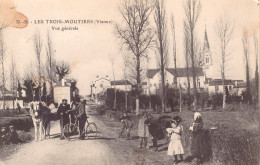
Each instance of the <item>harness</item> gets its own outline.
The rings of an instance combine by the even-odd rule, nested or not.
[[[36,104],[36,105],[33,103],[31,103],[31,107],[30,107],[32,112],[32,116],[35,120],[37,123],[41,122],[42,118],[41,120],[42,117],[42,114],[40,108],[39,109],[39,104]]]

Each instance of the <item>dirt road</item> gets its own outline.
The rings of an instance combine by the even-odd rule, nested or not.
[[[20,164],[25,165],[86,165],[113,165],[120,164],[116,157],[110,149],[104,144],[99,141],[103,139],[78,140],[68,141],[59,139],[60,130],[58,121],[52,123],[51,132],[52,138],[38,142],[33,142],[23,145],[20,150],[16,153],[8,157],[1,161],[0,159],[0,164],[9,165],[16,165]]]

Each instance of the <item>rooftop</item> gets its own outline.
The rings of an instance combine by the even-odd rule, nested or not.
[[[111,85],[133,85],[127,80],[114,80],[116,81],[111,81]]]

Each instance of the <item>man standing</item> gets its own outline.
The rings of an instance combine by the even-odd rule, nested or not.
[[[70,106],[71,105],[67,104],[67,100],[66,99],[62,99],[62,102],[58,108],[57,113],[60,118],[60,123],[61,135],[60,139],[64,139],[64,138],[63,134],[64,136],[63,130],[64,126],[69,123],[69,116],[68,111],[70,110]]]
[[[86,99],[83,99],[79,105],[78,108],[78,113],[77,117],[79,122],[79,131],[80,135],[79,138],[83,140],[85,138],[85,134],[82,132],[84,132],[83,128],[84,130],[84,126],[87,118],[86,111]]]

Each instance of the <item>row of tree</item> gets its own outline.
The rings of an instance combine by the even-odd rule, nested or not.
[[[161,93],[161,98],[162,110],[165,110],[165,99],[166,95],[165,88],[166,83],[165,80],[165,69],[168,64],[168,38],[167,21],[165,5],[165,0],[127,0],[121,5],[120,12],[123,21],[114,25],[118,36],[121,39],[122,45],[130,53],[129,57],[125,58],[129,67],[130,67],[128,79],[132,80],[135,85],[137,91],[136,96],[136,110],[139,114],[139,99],[142,87],[142,78],[143,70],[141,69],[145,57],[148,64],[148,53],[149,49],[157,48],[158,64],[160,71],[162,88]],[[191,69],[191,75],[187,74],[188,90],[187,91],[189,96],[191,91],[190,82],[190,77],[192,77],[193,88],[192,93],[194,100],[194,108],[197,109],[197,94],[198,96],[196,77],[196,68],[200,66],[201,49],[199,48],[200,42],[197,38],[197,33],[196,29],[198,20],[201,12],[201,5],[199,0],[185,0],[184,5],[184,18],[183,23],[184,43],[184,56],[186,64],[187,73],[189,73],[188,69]],[[226,16],[222,16],[216,21],[215,32],[218,39],[218,46],[221,53],[221,71],[222,85],[225,85],[227,58],[231,54],[229,50],[233,33],[234,22]],[[244,54],[246,65],[247,88],[248,98],[251,96],[250,91],[249,62],[249,58],[248,37],[245,30],[243,38]],[[171,15],[171,29],[173,40],[173,46],[172,44],[173,51],[174,67],[176,71],[177,65],[175,31],[174,15]],[[258,84],[258,58],[256,60],[255,83]],[[154,30],[150,23],[150,18],[153,14],[156,27]],[[255,38],[256,59],[258,55],[258,43],[256,37]],[[226,98],[226,92],[223,92],[223,108],[225,108]],[[177,77],[176,75],[174,81],[177,87]],[[255,90],[258,96],[258,88]],[[149,81],[148,83],[148,89],[149,87]]]
[[[0,29],[0,54],[1,76],[1,91],[3,103],[3,107],[5,110],[5,99],[7,84],[10,84],[10,88],[12,93],[13,107],[15,107],[15,99],[22,99],[22,91],[25,86],[26,96],[24,100],[28,102],[37,100],[42,101],[53,102],[53,87],[54,83],[60,82],[64,77],[70,73],[70,68],[69,64],[63,61],[57,61],[55,58],[55,49],[54,51],[52,40],[48,31],[47,36],[47,40],[46,45],[44,45],[43,39],[39,33],[35,33],[33,37],[33,43],[36,61],[32,60],[28,66],[24,66],[23,74],[17,69],[17,65],[13,55],[11,56],[10,69],[10,76],[7,75],[7,71],[6,66],[8,54],[6,53],[7,47],[4,41],[3,30],[5,29],[4,27]],[[74,91],[77,89],[76,84],[76,80],[72,79],[71,82],[72,90]],[[45,53],[43,50],[45,46],[45,49]]]

